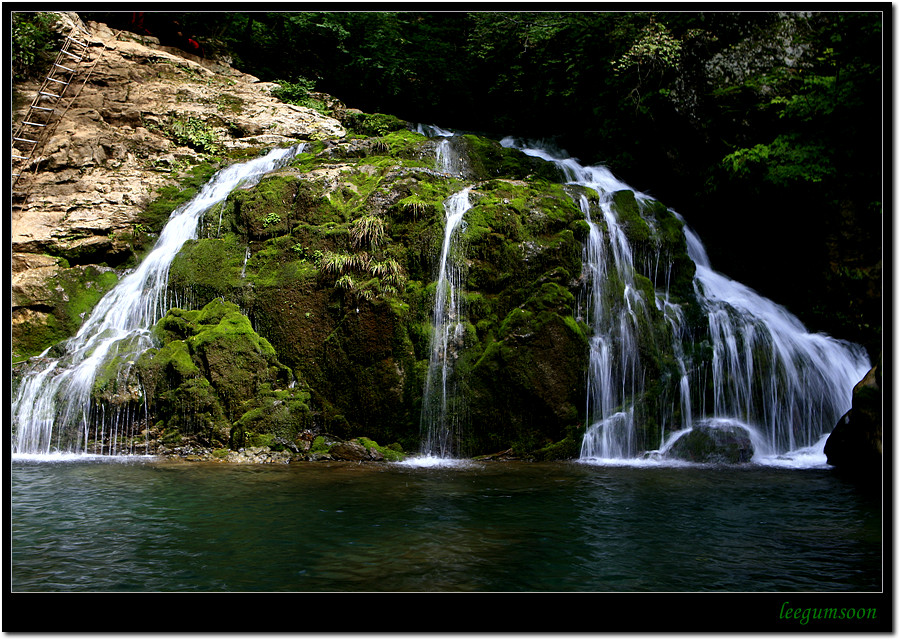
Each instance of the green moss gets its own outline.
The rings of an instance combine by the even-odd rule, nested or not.
[[[230,300],[235,298],[238,292],[246,283],[242,277],[246,248],[238,242],[236,236],[229,234],[223,238],[204,238],[187,241],[173,261],[169,270],[169,286],[183,296],[189,296],[204,303],[220,296]]]
[[[641,211],[633,191],[624,190],[613,193],[613,207],[622,226],[630,242],[634,245],[646,243],[651,239],[652,232],[648,224],[641,215]]]
[[[155,365],[161,368],[166,376],[182,381],[201,375],[200,368],[193,362],[187,343],[179,340],[170,342],[157,351],[154,356]]]
[[[311,427],[312,415],[307,403],[311,394],[304,389],[271,390],[271,385],[263,384],[255,397],[246,402],[242,408],[247,409],[235,423],[232,434],[233,446],[272,446],[277,437],[289,442],[294,441],[299,433]],[[268,438],[268,444],[260,444],[264,438]]]
[[[539,311],[544,311],[564,309],[571,309],[574,304],[574,295],[565,288],[554,282],[546,282],[527,300],[526,305],[531,309]]]
[[[331,444],[327,442],[323,436],[318,436],[314,438],[314,439],[310,447],[309,452],[311,454],[323,454],[328,452],[330,448]]]
[[[222,213],[226,231],[234,231],[248,239],[265,239],[287,234],[300,219],[316,199],[308,185],[302,184],[296,176],[276,173],[265,177],[252,189],[238,189],[229,194]]]
[[[164,343],[174,340],[183,340],[191,336],[196,330],[196,319],[199,312],[193,311],[187,311],[177,308],[172,308],[168,312],[152,329],[154,336],[159,340]]]
[[[568,429],[571,433],[561,440],[545,446],[533,451],[529,452],[530,457],[536,461],[574,460],[580,457],[583,437],[583,429],[577,427]]]
[[[522,332],[527,333],[528,329],[533,321],[534,314],[530,311],[520,308],[516,308],[511,311],[504,319],[501,324],[499,330],[499,335],[504,337],[517,332]]]
[[[244,442],[244,446],[259,447],[271,447],[275,442],[275,436],[270,433],[248,433]]]
[[[217,325],[222,322],[226,315],[238,312],[238,307],[234,304],[221,299],[215,299],[208,303],[201,309],[195,312],[189,312],[186,316],[194,321],[198,325]]]
[[[363,437],[358,437],[355,441],[367,449],[373,448],[383,455],[385,460],[391,462],[396,462],[404,460],[406,456],[404,454],[399,444],[395,443],[389,446],[382,446],[370,439]]]
[[[27,320],[14,323],[11,330],[13,362],[20,361],[38,354],[61,341],[74,335],[102,297],[118,283],[118,276],[113,270],[99,268],[90,265],[59,269],[47,282],[45,288],[50,298],[34,302],[42,307],[49,307],[47,312],[37,315],[28,316]]]
[[[187,202],[197,194],[202,186],[207,183],[217,168],[209,163],[200,163],[174,177],[175,184],[161,187],[156,192],[156,196],[145,208],[140,217],[139,222],[155,233],[159,233],[174,210]]]
[[[192,350],[196,351],[206,348],[212,343],[237,339],[248,342],[253,349],[265,357],[274,357],[276,353],[268,341],[258,335],[253,329],[248,318],[236,309],[225,311],[217,324],[206,325],[200,332],[188,340]],[[215,301],[211,305],[223,307],[229,304]]]
[[[50,284],[63,289],[64,295],[61,304],[69,323],[76,327],[80,326],[87,315],[105,294],[117,284],[118,280],[116,273],[110,270],[100,271],[92,266],[81,268],[61,269]]]
[[[57,317],[51,314],[47,314],[14,324],[11,331],[12,346],[11,363],[16,364],[41,353],[48,348],[73,335],[64,324],[59,321]]]
[[[431,153],[423,154],[423,150],[427,147],[427,142],[421,135],[404,128],[382,135],[372,140],[371,145],[370,155],[360,161],[364,164],[371,164],[378,163],[377,159],[380,158],[383,166],[398,165],[407,168],[432,168],[434,161]]]
[[[181,442],[183,437],[181,433],[174,429],[168,429],[163,432],[160,438],[161,443],[167,445],[176,445]]]
[[[536,178],[557,182],[562,182],[563,178],[558,168],[553,163],[529,156],[516,149],[503,147],[498,142],[477,136],[468,134],[463,136],[465,141],[470,165],[474,173],[482,179],[487,179],[499,177],[518,179]]]
[[[235,446],[236,442],[244,442],[250,433],[270,433],[291,438],[309,423],[308,392],[303,388],[285,389],[293,378],[291,371],[279,362],[272,345],[253,330],[248,318],[241,313],[235,304],[217,298],[199,311],[172,310],[155,326],[154,335],[164,343],[159,349],[150,349],[141,356],[137,364],[141,379],[155,413],[169,425],[186,433],[199,434],[209,441]]]
[[[347,127],[357,134],[368,136],[384,136],[392,132],[402,130],[407,128],[407,123],[393,115],[377,113],[372,114],[349,112],[345,122]]]

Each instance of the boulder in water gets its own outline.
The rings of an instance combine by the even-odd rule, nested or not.
[[[854,387],[851,408],[840,420],[827,440],[824,449],[828,464],[836,467],[880,473],[882,466],[882,434],[883,428],[881,378],[880,365],[871,369],[861,381]]]
[[[748,428],[738,422],[717,420],[696,422],[692,429],[677,439],[665,452],[664,457],[700,463],[719,463],[734,464],[750,462],[754,451]]]
[[[328,452],[333,460],[352,461],[383,461],[385,456],[373,446],[366,446],[355,440],[345,442],[340,442],[333,445],[329,448]]]

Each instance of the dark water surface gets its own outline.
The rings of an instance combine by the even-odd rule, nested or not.
[[[639,592],[819,592],[882,591],[882,517],[879,497],[823,469],[783,469],[763,467],[604,467],[573,463],[474,463],[451,468],[421,468],[391,464],[319,463],[276,465],[193,464],[146,461],[13,462],[11,466],[11,585],[14,592],[106,591],[127,592],[320,591]]]

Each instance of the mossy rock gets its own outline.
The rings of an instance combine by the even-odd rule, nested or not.
[[[234,234],[229,234],[224,238],[203,238],[187,241],[173,261],[169,270],[169,286],[183,297],[190,297],[205,303],[219,297],[232,300],[238,296],[238,292],[246,285],[246,279],[242,275],[246,253],[246,246],[240,243]]]
[[[294,204],[302,187],[300,181],[293,175],[276,173],[263,178],[251,189],[238,189],[229,194],[223,212],[226,221],[231,227],[227,230],[232,230],[251,240],[261,240],[286,234],[298,219],[295,213]]]
[[[708,422],[700,421],[687,433],[678,438],[666,452],[665,457],[700,463],[716,463],[737,464],[750,462],[754,451],[749,432],[743,425],[722,421]]]
[[[234,449],[246,446],[266,446],[271,447],[278,442],[293,442],[301,432],[308,430],[312,425],[312,414],[308,404],[310,394],[304,389],[293,389],[270,391],[264,389],[256,396],[245,403],[242,408],[247,409],[235,423],[231,432],[230,446]]]
[[[552,182],[564,182],[564,177],[555,164],[526,154],[517,149],[504,147],[497,142],[483,137],[468,134],[463,137],[467,145],[467,153],[468,163],[473,173],[479,179],[486,180],[500,177],[521,180],[532,178],[542,179]]]
[[[359,444],[368,449],[374,449],[382,455],[385,461],[392,462],[396,462],[404,460],[406,456],[398,442],[391,445],[385,446],[380,445],[373,440],[364,437],[360,437],[355,439]]]
[[[655,288],[667,292],[672,300],[682,302],[694,301],[693,279],[695,272],[695,265],[688,255],[682,222],[663,204],[651,199],[637,199],[633,191],[623,190],[613,193],[613,209],[632,248],[634,264],[639,268],[648,268],[642,275],[650,278]],[[671,264],[671,268],[662,270],[650,269],[650,265]]]
[[[375,113],[371,114],[352,111],[348,111],[344,120],[344,125],[355,133],[366,136],[383,136],[393,131],[404,130],[408,128],[408,123],[400,118],[389,114]]]
[[[292,371],[279,362],[271,344],[254,331],[248,319],[235,304],[218,299],[196,311],[172,310],[154,327],[154,335],[164,342],[160,348],[146,351],[136,364],[154,412],[168,424],[190,433],[199,433],[212,441],[227,445],[235,440],[231,432],[232,420],[237,424],[239,434],[247,433],[254,417],[260,417],[267,406],[276,417],[266,420],[270,433],[286,429],[290,436],[308,425],[308,394],[300,390],[286,390],[293,380]],[[285,418],[277,407],[282,407],[291,415]],[[288,423],[294,426],[282,429],[280,425]],[[254,432],[262,430],[253,424]]]
[[[547,461],[570,460],[580,458],[582,442],[584,434],[584,429],[582,424],[569,425],[565,428],[566,436],[562,439],[539,448],[527,452],[528,457],[536,461]]]
[[[230,446],[272,437],[289,439],[295,430],[315,426],[346,440],[363,436],[412,448],[418,445],[423,386],[428,364],[436,263],[440,254],[445,220],[442,202],[451,194],[479,180],[470,194],[474,205],[465,215],[457,261],[463,266],[464,346],[456,365],[470,414],[463,449],[472,454],[504,450],[551,459],[569,457],[580,437],[572,431],[582,424],[589,330],[575,318],[583,245],[590,230],[576,201],[583,195],[598,200],[595,192],[564,184],[555,165],[476,136],[455,136],[452,141],[465,158],[470,176],[464,181],[438,173],[433,158],[436,142],[407,130],[401,120],[372,114],[355,114],[356,133],[370,137],[311,147],[291,164],[248,189],[235,190],[222,207],[206,212],[201,238],[187,244],[171,270],[171,282],[197,305],[219,301],[198,311],[170,312],[154,331],[163,342],[181,341],[186,351],[166,355],[174,389],[195,378],[206,382],[231,430]],[[614,195],[626,233],[639,251],[687,252],[678,219],[658,203],[640,201],[629,191]],[[640,353],[653,374],[670,370],[660,347],[668,338],[666,321],[652,302],[662,282],[639,268],[632,281],[647,301],[648,313],[641,321],[651,336]],[[379,219],[383,234],[376,243],[353,240],[361,219]],[[294,373],[308,397],[293,408],[279,397]],[[390,261],[401,266],[402,279],[390,286],[371,270]],[[688,297],[692,272],[686,266],[673,271],[673,291]],[[345,271],[329,272],[335,256],[351,257]],[[624,281],[610,282],[610,296],[622,296]],[[191,371],[176,359],[187,354],[200,376]]]
[[[471,364],[463,357],[460,362],[466,368],[462,371],[470,421],[472,446],[482,452],[512,447],[518,452],[532,452],[564,438],[566,426],[579,421],[583,399],[583,383],[587,365],[588,347],[586,337],[570,313],[574,300],[570,292],[556,285],[548,283],[528,301],[524,308],[513,309],[504,319],[497,331],[497,339],[487,344],[480,358]]]
[[[275,352],[270,343],[254,331],[247,317],[235,310],[225,314],[217,325],[204,325],[204,329],[187,340],[191,351],[204,365],[204,374],[216,390],[228,415],[234,418],[240,404],[256,395],[261,384],[277,382],[286,386],[290,381],[290,371],[278,362]]]
[[[179,174],[173,175],[173,184],[158,188],[155,193],[155,197],[144,209],[138,222],[146,227],[154,233],[160,232],[175,209],[191,200],[209,180],[218,168],[215,164],[203,162],[193,166]]]
[[[89,265],[61,268],[48,280],[43,288],[48,295],[40,300],[36,300],[29,311],[14,312],[11,327],[11,336],[13,361],[20,361],[38,354],[61,341],[74,335],[102,297],[118,283],[118,274],[111,269]],[[24,307],[28,301],[20,299],[19,304]]]

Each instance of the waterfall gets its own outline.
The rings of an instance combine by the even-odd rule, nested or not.
[[[748,287],[712,270],[703,245],[691,229],[685,226],[688,251],[696,266],[694,285],[698,301],[707,314],[713,351],[712,372],[714,395],[710,418],[737,418],[759,431],[762,453],[772,455],[811,446],[834,426],[851,405],[853,387],[872,366],[863,348],[825,335],[808,333],[802,323],[784,308],[765,298]]]
[[[583,251],[585,289],[579,314],[592,329],[586,396],[586,428],[581,451],[581,459],[630,459],[641,455],[637,440],[636,407],[645,391],[645,369],[638,346],[652,313],[661,314],[670,329],[670,354],[678,369],[663,397],[679,406],[680,422],[675,425],[668,410],[662,418],[660,445],[661,449],[668,433],[682,435],[700,421],[716,426],[727,419],[748,426],[758,454],[772,456],[816,445],[850,407],[853,387],[871,366],[862,347],[819,334],[812,334],[784,308],[712,269],[702,243],[677,213],[669,211],[682,222],[690,259],[695,263],[694,288],[696,302],[672,303],[666,291],[657,291],[651,302],[636,285],[635,275],[643,269],[653,282],[658,269],[669,273],[672,265],[660,263],[636,265],[630,244],[612,204],[614,192],[632,189],[601,166],[584,167],[571,157],[506,138],[500,143],[556,163],[570,183],[591,189],[599,195],[595,203],[582,194],[577,199],[590,229]],[[708,361],[688,357],[697,335],[709,343],[712,353]],[[691,331],[685,321],[685,307],[696,303],[706,324]],[[634,192],[639,207],[650,200],[645,194]]]
[[[435,151],[437,170],[448,175],[458,175],[461,171],[460,160],[459,156],[453,148],[451,140],[456,134],[449,130],[444,129],[435,125],[430,125],[418,124],[415,129],[416,132],[430,138],[442,138],[437,144]]]
[[[282,166],[302,150],[303,145],[274,150],[265,156],[219,170],[192,200],[174,210],[153,249],[135,270],[125,277],[103,297],[75,335],[53,349],[60,356],[49,358],[46,352],[36,359],[20,383],[12,403],[13,453],[48,454],[52,452],[87,453],[92,431],[100,453],[119,454],[132,452],[127,443],[136,420],[133,404],[126,400],[143,397],[142,391],[127,375],[138,356],[153,344],[150,329],[168,310],[167,284],[169,267],[184,243],[196,237],[199,220],[206,211],[224,200],[233,189],[240,185],[255,183],[264,175]],[[117,399],[127,401],[108,408],[91,400],[95,384],[100,374],[113,385]]]
[[[460,290],[462,280],[460,266],[453,256],[465,212],[472,207],[469,197],[470,187],[452,195],[443,202],[446,217],[432,317],[433,330],[430,342],[430,356],[423,396],[423,405],[421,417],[421,428],[423,435],[423,454],[430,457],[449,458],[454,454],[463,421],[464,404],[458,394],[453,366],[463,343],[465,330]]]

